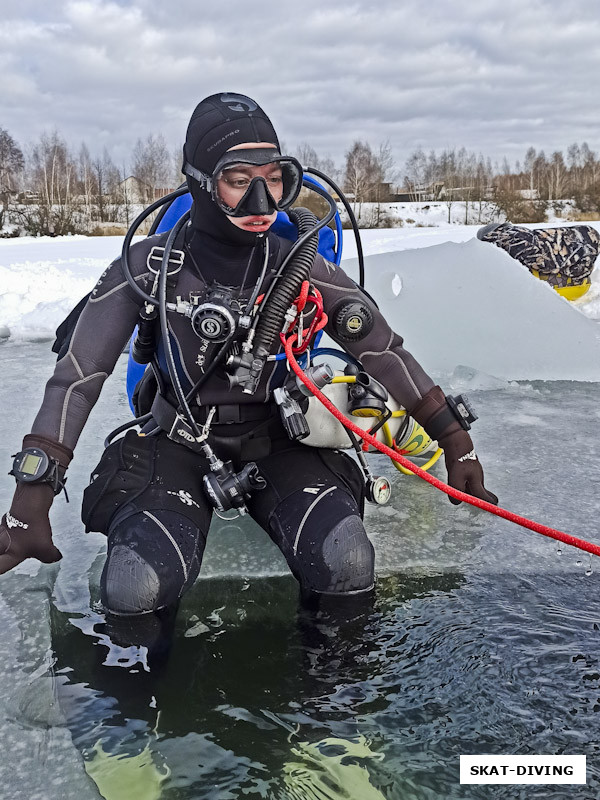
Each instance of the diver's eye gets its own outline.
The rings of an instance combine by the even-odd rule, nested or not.
[[[251,182],[248,177],[240,176],[223,176],[223,180],[232,188],[244,190],[247,189]]]

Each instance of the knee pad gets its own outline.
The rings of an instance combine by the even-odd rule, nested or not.
[[[138,614],[156,610],[159,606],[159,599],[161,592],[161,585],[159,577],[152,565],[133,549],[121,544],[116,544],[110,549],[101,578],[101,600],[104,608],[117,614]]]
[[[327,535],[323,543],[322,554],[324,564],[328,567],[330,575],[329,584],[324,588],[317,590],[324,593],[345,594],[365,591],[373,587],[374,579],[374,549],[366,533],[362,520],[357,516],[348,516],[337,523]]]
[[[118,519],[108,534],[109,545],[107,558],[101,578],[101,600],[106,609],[117,614],[139,614],[175,605],[186,588],[192,585],[199,571],[204,541],[191,521],[184,516],[168,511],[136,512],[127,517]]]

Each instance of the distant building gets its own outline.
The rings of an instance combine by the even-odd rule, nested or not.
[[[128,202],[134,204],[142,204],[149,203],[161,198],[174,191],[175,187],[152,187],[148,184],[135,176],[130,176],[119,183],[119,189]]]
[[[28,190],[18,194],[18,198],[19,202],[26,204],[33,204],[41,202],[41,193]]]
[[[410,184],[405,187],[391,187],[390,192],[393,202],[431,202],[439,200],[443,193],[444,184],[442,180],[426,184]]]
[[[134,176],[129,176],[119,183],[119,189],[129,203],[142,204],[147,202],[152,191],[150,186],[136,177]]]
[[[156,187],[154,190],[154,200],[157,200],[175,191],[177,187]]]

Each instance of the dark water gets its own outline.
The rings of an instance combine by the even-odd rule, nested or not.
[[[0,798],[98,798],[132,799],[269,798],[276,800],[427,800],[434,798],[596,798],[600,796],[600,607],[597,560],[555,543],[468,508],[452,508],[446,499],[418,480],[395,475],[392,505],[369,510],[368,525],[377,552],[378,584],[371,602],[316,610],[302,609],[280,555],[253,525],[221,524],[213,529],[201,578],[181,603],[168,662],[147,672],[145,651],[121,646],[99,612],[97,599],[104,541],[99,535],[82,536],[77,507],[57,506],[52,521],[65,558],[58,566],[27,569],[0,579],[1,642],[0,731],[5,755],[0,760]],[[596,433],[600,395],[599,384],[546,383],[513,385],[472,393],[481,413],[476,442],[490,485],[508,508],[598,542],[597,487],[600,463]],[[588,786],[459,786],[459,755],[476,754],[586,754]],[[70,478],[74,497],[80,492],[98,455],[100,435],[114,419],[110,393],[100,404],[82,441]],[[20,431],[6,419],[5,440],[11,448]],[[7,384],[0,388],[0,401],[13,397]],[[40,400],[33,396],[21,401],[28,411]],[[11,487],[6,484],[2,502],[7,503]],[[30,369],[38,351],[31,345]]]
[[[93,765],[99,746],[114,758],[139,755],[146,747],[152,754],[155,776],[145,775],[151,786],[169,769],[160,785],[162,798],[384,798],[597,797],[600,792],[600,670],[598,649],[600,612],[596,583],[583,576],[430,574],[414,572],[380,577],[372,607],[312,612],[297,610],[293,581],[285,577],[254,580],[207,579],[198,583],[180,611],[172,654],[163,672],[103,665],[110,650],[79,631],[82,621],[55,610],[52,614],[52,634],[60,699],[76,746]],[[582,754],[588,755],[588,787],[459,786],[459,754]],[[186,637],[199,618],[203,624],[196,636]]]

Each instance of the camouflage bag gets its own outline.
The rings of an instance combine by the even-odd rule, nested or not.
[[[523,264],[536,276],[559,288],[587,283],[600,250],[600,235],[596,229],[587,225],[541,229],[531,229],[511,224],[507,223],[486,225],[478,231],[477,236],[480,240],[494,243]]]

